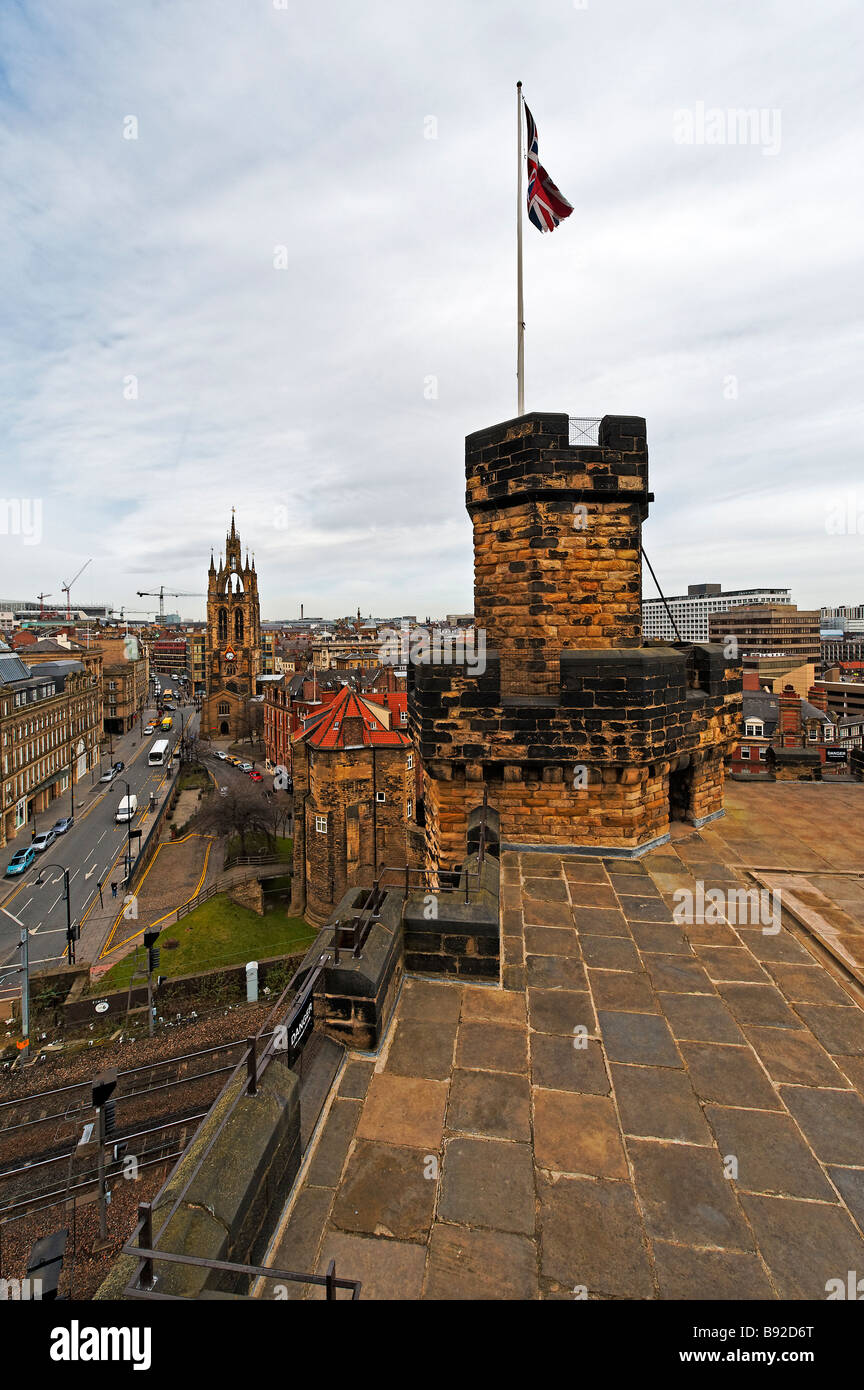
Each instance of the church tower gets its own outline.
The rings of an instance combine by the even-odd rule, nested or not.
[[[240,739],[248,734],[248,700],[257,694],[256,679],[262,668],[259,598],[254,558],[250,566],[248,550],[244,564],[232,507],[231,526],[226,538],[225,555],[217,570],[212,553],[208,575],[206,653],[206,692],[201,719],[201,737]]]

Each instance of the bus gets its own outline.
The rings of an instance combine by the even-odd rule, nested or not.
[[[166,716],[162,718],[160,727],[164,730],[170,730],[173,725],[173,720],[171,716]]]
[[[170,747],[169,740],[165,739],[158,739],[153,744],[149,752],[149,757],[148,761],[150,766],[166,766],[170,764]]]

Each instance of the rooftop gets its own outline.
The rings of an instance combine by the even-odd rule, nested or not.
[[[357,693],[347,685],[333,701],[307,720],[304,731],[298,736],[315,748],[334,749],[361,744],[367,746],[411,746],[407,734],[391,728],[391,709]],[[346,743],[345,720],[350,720],[350,745]]]
[[[363,1280],[363,1299],[571,1298],[582,1287],[592,1299],[824,1299],[826,1281],[864,1267],[864,991],[864,820],[860,785],[782,784],[726,788],[727,816],[698,831],[678,825],[672,841],[637,862],[512,852],[502,855],[503,988],[407,977],[379,1054],[349,1053],[270,1252],[277,1267],[324,1270],[333,1257],[341,1273]],[[683,888],[696,895],[701,881],[705,892],[753,886],[782,894],[783,924],[739,925],[730,906],[714,921],[678,923],[673,916]]]

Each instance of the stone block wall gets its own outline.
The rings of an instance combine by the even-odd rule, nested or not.
[[[350,886],[374,880],[379,867],[405,865],[408,853],[408,825],[406,809],[408,799],[414,800],[415,772],[407,767],[408,748],[369,747],[323,750],[309,748],[301,739],[293,744],[295,818],[293,911],[304,914],[312,924],[323,924]],[[318,829],[317,818],[326,817],[326,830]],[[379,792],[386,798],[378,802]]]
[[[597,446],[569,446],[567,415],[531,414],[467,437],[466,446],[466,504],[475,529],[475,625],[486,637],[484,669],[456,663],[408,667],[411,730],[423,764],[427,859],[434,867],[458,862],[464,850],[468,813],[482,800],[484,785],[500,817],[502,845],[553,845],[565,851],[593,848],[634,854],[667,837],[672,817],[700,823],[722,812],[723,760],[739,737],[742,698],[740,665],[715,644],[644,644],[641,635],[641,529],[650,501],[644,419],[607,416],[600,422]]]

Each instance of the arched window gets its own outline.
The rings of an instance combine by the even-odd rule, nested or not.
[[[236,609],[234,615],[234,640],[239,644],[243,642],[244,628],[243,613],[241,609]]]
[[[228,703],[223,701],[218,704],[218,712],[219,716],[227,716],[230,712],[230,707]]]
[[[219,608],[217,617],[218,640],[221,642],[227,641],[228,633],[228,623],[227,610],[224,608]]]

